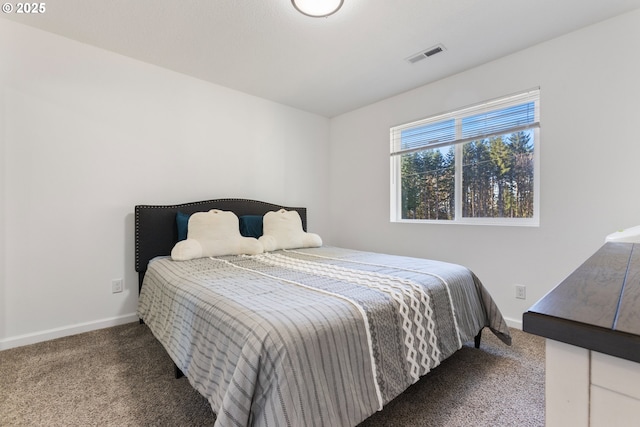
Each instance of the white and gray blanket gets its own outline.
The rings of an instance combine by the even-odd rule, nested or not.
[[[493,300],[473,273],[462,266],[435,261],[362,252],[330,247],[272,252],[254,256],[231,256],[176,262],[168,258],[156,258],[149,263],[139,299],[138,313],[195,389],[207,398],[216,414],[218,426],[354,426],[375,412],[475,336],[486,325],[506,343],[510,344],[509,330]]]

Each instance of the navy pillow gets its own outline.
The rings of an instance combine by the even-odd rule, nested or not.
[[[259,238],[263,233],[263,216],[259,215],[244,215],[239,217],[239,222],[240,232],[242,236],[246,237],[250,237]]]
[[[189,214],[178,211],[176,215],[176,221],[178,233],[178,241],[186,240],[187,238],[188,226],[188,222],[191,214]]]

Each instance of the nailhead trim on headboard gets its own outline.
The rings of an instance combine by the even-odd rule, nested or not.
[[[233,211],[237,215],[263,215],[268,211],[283,209],[298,211],[301,217],[304,229],[306,230],[306,208],[289,207],[255,200],[234,198],[224,198],[170,205],[135,205],[135,269],[139,273],[140,286],[148,263],[153,257],[166,255],[170,255],[171,249],[177,240],[177,229],[175,223],[175,215],[179,210],[188,213],[216,209]],[[151,226],[152,232],[148,231]]]

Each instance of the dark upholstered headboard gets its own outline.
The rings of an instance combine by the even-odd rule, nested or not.
[[[298,211],[302,220],[303,228],[306,232],[307,227],[306,208],[288,207],[254,200],[242,199],[216,199],[173,205],[135,205],[135,268],[139,275],[139,287],[141,287],[143,278],[150,260],[158,256],[168,256],[178,240],[178,234],[176,220],[176,215],[179,211],[188,214],[216,209],[234,212],[238,217],[244,215],[263,215],[268,212],[283,209]]]

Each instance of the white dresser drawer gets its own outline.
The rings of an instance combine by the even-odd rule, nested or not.
[[[638,363],[591,351],[591,383],[600,387],[611,390],[636,399],[640,400],[640,364]]]
[[[624,427],[637,426],[640,415],[640,400],[635,399],[627,396],[592,384],[591,389],[590,420],[590,427]]]

